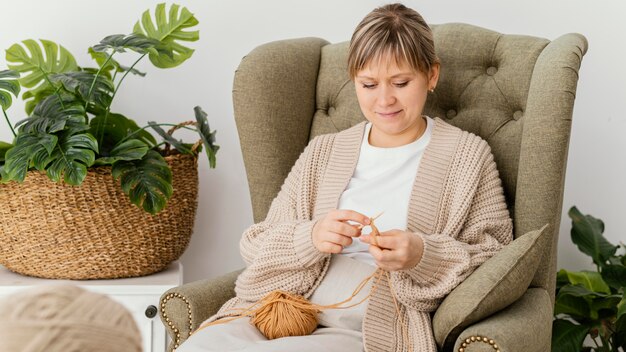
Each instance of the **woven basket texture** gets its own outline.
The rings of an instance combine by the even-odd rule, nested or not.
[[[35,171],[29,171],[24,183],[0,184],[0,263],[12,271],[29,276],[58,279],[110,279],[148,275],[165,269],[171,262],[178,259],[187,247],[192,233],[197,205],[198,185],[197,158],[190,155],[174,155],[165,158],[172,169],[174,191],[165,208],[154,216],[131,204],[129,198],[122,191],[118,181],[114,181],[110,173],[110,167],[91,168],[82,185],[74,186],[50,181],[45,174]]]

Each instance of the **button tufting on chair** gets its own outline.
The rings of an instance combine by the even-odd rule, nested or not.
[[[450,119],[454,118],[457,114],[457,111],[453,109],[451,109],[446,112],[446,117]]]
[[[514,120],[518,120],[523,116],[523,112],[520,110],[518,110],[514,112],[513,117]]]
[[[495,75],[497,73],[498,69],[496,67],[492,66],[487,68],[486,73],[491,76]]]

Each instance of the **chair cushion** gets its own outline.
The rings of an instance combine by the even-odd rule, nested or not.
[[[546,242],[542,239],[548,238],[545,224],[543,228],[524,234],[506,246],[495,255],[484,263],[446,297],[436,312],[433,318],[433,330],[438,346],[444,350],[449,350],[453,348],[456,337],[469,325],[486,317],[506,307],[520,298],[527,289],[532,280],[540,262]]]

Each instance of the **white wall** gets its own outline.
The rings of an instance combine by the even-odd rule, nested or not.
[[[233,73],[242,57],[255,46],[272,40],[308,36],[322,37],[332,42],[348,40],[354,27],[365,14],[384,1],[361,0],[341,1],[267,1],[241,0],[219,1],[181,0],[199,19],[200,41],[191,45],[196,49],[194,56],[179,68],[159,70],[146,63],[139,68],[149,73],[145,78],[128,77],[114,105],[115,110],[144,123],[149,120],[175,122],[193,118],[192,106],[201,105],[208,114],[212,127],[218,131],[217,139],[222,148],[218,155],[218,168],[210,171],[205,158],[200,161],[200,195],[195,230],[190,246],[182,259],[186,269],[185,282],[215,276],[243,266],[237,250],[240,233],[252,223],[251,207],[238,139],[233,118],[231,94]],[[626,183],[622,181],[626,170],[626,139],[620,138],[626,131],[626,113],[619,108],[626,97],[626,69],[622,61],[626,55],[626,45],[624,41],[626,4],[619,0],[594,3],[581,0],[533,0],[510,2],[491,0],[458,1],[440,0],[436,1],[404,1],[422,13],[429,23],[465,22],[507,33],[534,35],[552,39],[569,32],[582,32],[589,40],[590,48],[583,61],[575,108],[564,201],[564,211],[559,249],[559,267],[578,269],[589,266],[590,260],[578,252],[569,237],[570,222],[566,213],[571,205],[605,220],[607,236],[614,244],[623,239],[626,226]],[[156,1],[138,0],[129,1],[115,0],[104,1],[66,0],[43,1],[27,0],[1,0],[0,5],[0,48],[5,49],[14,43],[29,38],[45,38],[61,43],[75,55],[80,65],[88,66],[90,62],[86,49],[108,34],[128,33],[145,8],[154,8]],[[18,103],[8,111],[14,122],[23,118],[23,105]],[[10,141],[11,133],[0,119],[0,140]],[[0,59],[0,69],[7,67],[3,53]]]

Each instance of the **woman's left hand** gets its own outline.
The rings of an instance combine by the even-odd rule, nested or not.
[[[376,237],[376,245],[373,244],[370,235],[363,235],[359,237],[362,242],[370,244],[369,251],[376,261],[377,265],[381,268],[388,271],[393,271],[410,269],[414,267],[418,264],[422,257],[424,246],[422,238],[420,235],[413,233],[395,229],[379,233],[381,235]]]

